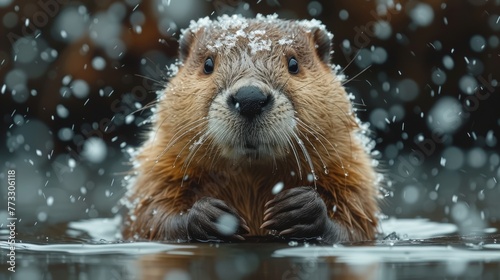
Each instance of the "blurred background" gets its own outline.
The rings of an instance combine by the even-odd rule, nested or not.
[[[248,16],[277,13],[282,19],[320,19],[334,35],[333,63],[341,65],[350,81],[345,85],[356,97],[358,116],[368,123],[377,144],[375,156],[388,181],[382,206],[384,214],[393,217],[422,217],[442,222],[454,222],[464,232],[495,227],[500,219],[500,158],[498,144],[500,123],[498,83],[500,76],[500,0],[472,0],[454,1],[436,0],[288,1],[266,0],[243,1],[235,0],[127,0],[123,1],[25,0],[0,0],[0,157],[0,221],[6,221],[7,184],[6,171],[15,168],[17,183],[16,211],[22,225],[48,224],[79,219],[113,216],[117,211],[116,203],[124,193],[122,178],[129,167],[123,151],[138,146],[142,140],[142,125],[149,115],[148,110],[135,112],[156,98],[155,91],[164,87],[167,66],[176,61],[178,34],[193,20],[207,16],[214,18],[223,14],[241,14]]]

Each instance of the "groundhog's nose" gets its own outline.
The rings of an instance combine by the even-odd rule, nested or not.
[[[258,87],[252,86],[246,86],[240,88],[235,94],[229,97],[228,102],[229,107],[237,111],[241,115],[245,117],[250,119],[254,118],[265,110],[271,107],[272,103],[272,98],[270,95],[266,96]]]

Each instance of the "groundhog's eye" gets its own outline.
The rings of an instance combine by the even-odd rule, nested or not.
[[[293,57],[291,57],[288,61],[288,69],[289,73],[293,74],[297,74],[299,71],[298,61]]]
[[[214,70],[214,63],[212,58],[210,57],[209,57],[205,60],[204,65],[204,73],[207,74],[211,74]]]

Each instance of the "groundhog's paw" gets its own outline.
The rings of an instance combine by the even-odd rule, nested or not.
[[[304,239],[315,238],[320,238],[327,234],[327,228],[332,221],[328,218],[325,203],[314,189],[310,187],[293,188],[277,194],[275,198],[269,201],[265,205],[266,209],[264,213],[264,222],[261,227],[275,232],[279,235],[284,237]]]
[[[188,220],[187,227],[190,240],[205,241],[218,241],[245,240],[241,235],[249,232],[249,228],[245,220],[238,215],[236,211],[221,200],[215,199],[208,196],[197,201],[188,212]]]

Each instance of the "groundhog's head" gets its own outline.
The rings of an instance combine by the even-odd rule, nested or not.
[[[216,20],[202,19],[193,23],[182,35],[180,41],[180,58],[182,66],[165,91],[159,110],[162,115],[158,121],[174,130],[170,143],[181,142],[180,147],[195,153],[199,146],[203,146],[214,154],[230,160],[247,159],[274,160],[290,156],[304,155],[308,151],[324,149],[324,146],[336,145],[330,135],[326,141],[325,134],[350,134],[344,130],[352,125],[350,104],[341,83],[330,66],[331,36],[318,21],[291,21],[259,16],[255,19],[246,19],[240,16],[223,16]]]

